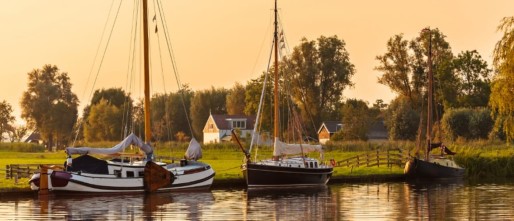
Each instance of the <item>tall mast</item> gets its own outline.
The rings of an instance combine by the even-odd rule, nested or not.
[[[422,32],[428,32],[429,37],[428,58],[428,93],[427,122],[427,129],[426,134],[427,144],[425,154],[425,160],[428,161],[429,159],[429,152],[431,148],[432,117],[433,88],[433,83],[432,62],[432,50],[431,35],[431,31],[429,28],[425,28]]]
[[[143,20],[143,36],[144,58],[144,95],[145,95],[144,99],[145,131],[145,142],[150,144],[152,136],[151,132],[150,115],[150,95],[149,80],[150,82],[149,75],[149,46],[148,25],[147,4],[147,0],[142,0],[143,10],[143,14],[142,12]]]
[[[278,30],[277,9],[277,0],[275,0],[275,7],[274,11],[275,15],[274,30],[274,46],[275,52],[274,50],[275,55],[274,76],[274,137],[276,141],[279,137],[279,130],[278,119],[279,115],[278,106],[279,103],[278,98],[279,100],[278,91]]]

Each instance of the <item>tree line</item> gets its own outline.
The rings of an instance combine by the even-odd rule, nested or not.
[[[374,68],[381,72],[378,82],[387,86],[397,95],[388,106],[381,99],[372,104],[356,99],[343,99],[343,90],[354,85],[351,79],[356,71],[352,63],[344,41],[336,36],[327,37],[322,36],[315,40],[302,39],[289,56],[284,56],[279,63],[280,104],[281,125],[287,125],[293,117],[299,119],[305,127],[304,131],[307,135],[315,137],[318,128],[324,120],[340,120],[344,125],[334,138],[341,140],[366,140],[366,133],[371,123],[384,120],[391,140],[412,140],[420,138],[425,110],[429,39],[422,33],[409,41],[400,33],[387,40],[387,52],[375,57],[379,64]],[[493,71],[476,50],[466,50],[454,55],[444,33],[438,29],[430,29],[430,36],[434,74],[435,114],[440,121],[436,125],[443,130],[437,135],[452,139],[475,139],[498,138],[511,141],[514,136],[514,64],[514,26],[514,17],[502,19],[498,30],[503,32],[503,36],[494,49]],[[77,97],[71,90],[71,83],[67,73],[52,65],[47,65],[28,73],[28,86],[21,99],[22,117],[28,122],[26,127],[13,127],[12,107],[4,101],[0,103],[0,134],[8,134],[12,141],[19,139],[29,129],[39,131],[48,147],[67,145],[75,139],[91,142],[98,141],[119,141],[128,131],[143,136],[143,101],[133,99],[129,93],[120,88],[111,88],[97,90],[79,118]],[[151,99],[151,116],[154,141],[187,141],[191,136],[203,140],[203,128],[210,114],[236,114],[255,115],[260,101],[261,90],[266,76],[270,71],[266,70],[258,77],[243,84],[235,83],[232,88],[216,88],[194,91],[184,84],[180,91],[164,94],[154,94]],[[272,78],[265,92],[262,120],[262,128],[271,131],[272,103],[271,89]]]

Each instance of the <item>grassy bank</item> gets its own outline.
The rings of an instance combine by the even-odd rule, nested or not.
[[[467,169],[467,176],[473,178],[495,178],[514,177],[514,148],[503,144],[484,142],[476,142],[472,143],[454,143],[447,145],[458,154],[454,157],[458,163]],[[241,165],[243,161],[243,155],[237,146],[230,144],[203,145],[203,156],[202,161],[211,165],[216,172],[215,183],[238,182],[242,181]],[[0,150],[0,190],[11,189],[28,189],[27,179],[20,179],[16,185],[13,180],[6,180],[4,171],[6,164],[51,164],[62,165],[65,159],[65,153],[62,151],[54,153],[44,152],[31,153]],[[325,159],[341,160],[371,151],[393,149],[399,148],[404,150],[413,149],[414,144],[410,142],[386,142],[382,143],[364,142],[345,142],[347,143],[331,144],[326,146]],[[398,175],[403,173],[403,168],[398,166],[388,167],[382,166],[380,167],[360,167],[356,168],[336,167],[333,175],[334,179],[343,180],[348,177],[364,177],[371,176]],[[155,151],[157,156],[179,159],[183,157],[188,144],[178,143],[166,143],[156,145]],[[256,160],[267,158],[271,155],[272,149],[268,148],[259,148]],[[88,144],[92,146],[111,146],[116,143],[104,143],[102,144]],[[318,153],[312,153],[311,156],[318,157]],[[252,152],[252,158],[256,155]]]

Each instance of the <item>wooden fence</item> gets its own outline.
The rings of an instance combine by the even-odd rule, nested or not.
[[[401,167],[403,167],[405,163],[409,158],[409,154],[403,152],[399,149],[395,149],[393,150],[382,151],[378,151],[369,152],[352,157],[338,161],[336,163],[336,167],[369,167],[378,166],[376,167],[384,166],[391,167],[395,165]]]
[[[41,164],[9,164],[11,165],[6,165],[5,174],[6,172],[5,178],[8,179],[29,178],[35,173],[40,171],[40,168]]]

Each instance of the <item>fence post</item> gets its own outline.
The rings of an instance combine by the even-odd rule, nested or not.
[[[377,167],[381,166],[380,165],[379,154],[379,150],[377,150],[376,153],[377,153],[376,157],[377,161]]]
[[[10,178],[12,174],[11,170],[10,165],[6,165],[6,179],[10,179]]]
[[[367,152],[366,155],[366,166],[369,167],[369,152]]]
[[[389,156],[390,158],[390,151],[388,147],[387,152],[387,166],[388,168],[392,166],[390,166],[390,161]]]
[[[360,165],[359,155],[358,157],[357,155],[357,167],[361,166]]]

